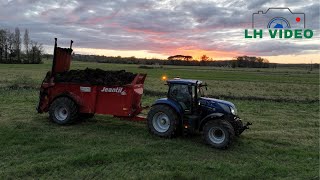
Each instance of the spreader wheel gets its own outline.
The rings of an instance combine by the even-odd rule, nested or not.
[[[173,137],[177,134],[177,130],[179,122],[179,119],[176,113],[173,109],[166,105],[156,105],[151,108],[151,109],[148,114],[147,121],[148,128],[151,133],[161,137],[169,138]]]
[[[78,117],[78,108],[75,102],[72,100],[66,97],[60,97],[53,101],[54,102],[50,105],[49,112],[50,119],[56,123],[60,124],[61,125],[69,124],[75,121]]]
[[[220,149],[226,149],[231,144],[233,139],[235,135],[234,129],[230,123],[224,120],[211,120],[204,125],[203,132],[203,137],[206,143],[210,145],[212,147]]]

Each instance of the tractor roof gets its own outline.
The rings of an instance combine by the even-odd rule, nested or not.
[[[188,84],[195,85],[197,83],[198,85],[203,83],[201,82],[203,81],[198,80],[186,79],[182,79],[176,78],[174,79],[166,81],[170,84],[186,84],[190,85]]]

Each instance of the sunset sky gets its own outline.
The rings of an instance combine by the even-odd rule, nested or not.
[[[46,52],[53,53],[53,37],[58,37],[60,46],[68,46],[70,39],[74,40],[74,52],[81,54],[94,54],[110,56],[130,56],[152,58],[166,58],[171,55],[181,54],[188,55],[198,58],[204,54],[215,60],[227,60],[239,55],[260,56],[267,58],[270,62],[287,63],[320,63],[319,13],[320,9],[319,0],[312,1],[308,0],[266,0],[244,1],[233,1],[223,0],[219,1],[199,0],[94,0],[87,1],[83,0],[54,0],[50,1],[30,0],[0,0],[0,29],[9,29],[13,31],[15,27],[20,27],[22,35],[25,28],[29,29],[31,39],[43,44]],[[252,12],[265,11],[270,7],[288,7],[294,12],[306,13],[306,28],[313,30],[314,34],[311,39],[272,39],[268,38],[258,39],[244,39],[244,29],[250,29],[252,24]]]

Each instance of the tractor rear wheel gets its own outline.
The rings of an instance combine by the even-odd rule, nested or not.
[[[204,125],[203,132],[203,137],[206,143],[210,145],[212,147],[220,149],[226,149],[232,142],[235,135],[234,129],[230,123],[224,120],[211,120]]]
[[[63,125],[73,123],[78,117],[78,108],[76,103],[72,100],[66,97],[60,97],[53,101],[54,102],[50,105],[49,112],[49,116],[52,121],[58,124]]]
[[[151,108],[151,109],[148,114],[147,121],[148,128],[151,133],[158,136],[167,138],[171,138],[177,135],[177,130],[179,126],[179,119],[177,113],[170,107],[166,105],[156,105]]]

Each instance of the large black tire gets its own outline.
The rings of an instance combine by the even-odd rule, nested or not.
[[[151,133],[158,136],[166,138],[170,138],[174,137],[178,134],[179,122],[179,118],[176,112],[170,107],[166,105],[156,105],[151,108],[151,109],[148,114],[147,118],[147,122],[148,128],[150,132]]]
[[[206,143],[210,145],[212,147],[220,149],[225,149],[229,147],[233,140],[235,136],[235,132],[234,129],[230,123],[224,120],[210,120],[204,125],[203,132],[203,137]]]
[[[49,116],[52,121],[58,124],[63,125],[69,124],[74,122],[78,117],[78,107],[76,103],[72,100],[66,97],[60,97],[53,101],[54,102],[50,105],[49,112]]]

